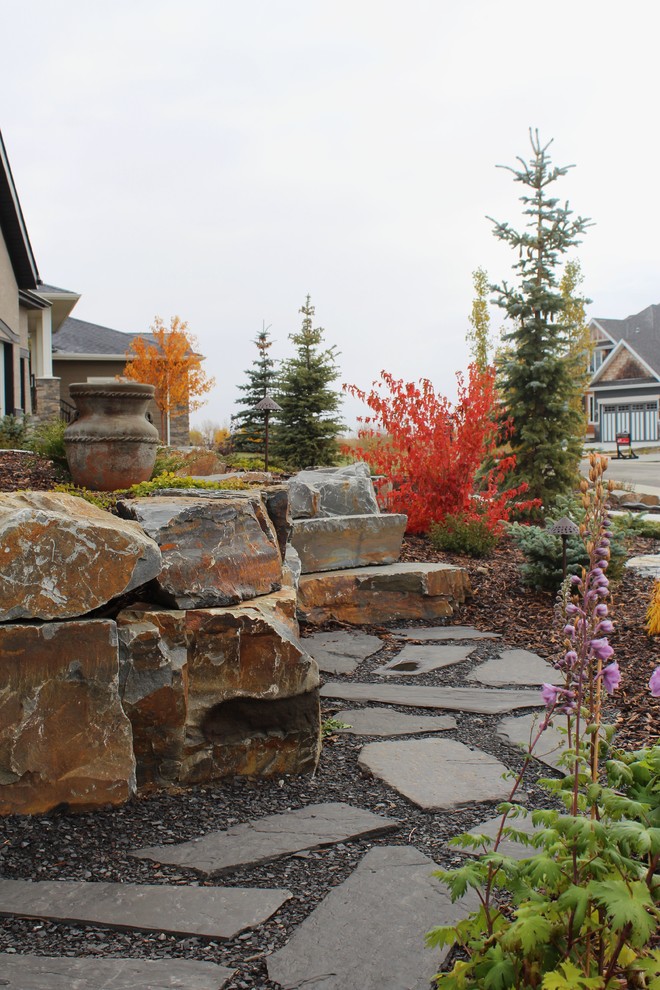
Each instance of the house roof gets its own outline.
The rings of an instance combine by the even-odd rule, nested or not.
[[[621,341],[625,341],[630,349],[642,358],[645,363],[656,373],[660,375],[660,304],[653,304],[639,313],[620,320],[596,318],[591,322],[598,328],[602,330],[615,344]]]
[[[35,289],[39,280],[39,275],[13,178],[4,142],[0,132],[0,226],[19,289]]]
[[[148,333],[137,334],[118,331],[104,326],[69,317],[65,319],[59,328],[53,335],[53,356],[87,355],[92,356],[98,355],[124,357],[133,339],[140,337],[146,340],[153,340],[152,335]]]

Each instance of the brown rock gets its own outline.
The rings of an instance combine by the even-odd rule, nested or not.
[[[118,618],[120,644],[122,700],[133,727],[139,784],[191,783],[234,774],[301,772],[315,765],[319,751],[318,668],[287,624],[277,618],[278,610],[292,607],[286,596],[273,595],[232,608],[174,611],[141,609],[123,611]]]
[[[136,789],[131,727],[119,701],[117,636],[116,623],[106,620],[84,620],[40,625],[15,624],[0,626],[0,814],[29,814],[46,812],[62,802],[77,810],[125,802]]]
[[[77,497],[61,493],[18,492],[0,494],[0,544],[2,548],[2,567],[0,571],[0,621],[67,618],[82,615],[151,580],[161,570],[161,556],[157,546],[136,523],[123,520]]]
[[[451,616],[456,605],[462,603],[470,592],[469,577],[464,569],[441,563],[400,563],[384,566],[358,568],[302,575],[298,591],[298,613],[300,618],[312,624],[321,624],[332,619],[360,625],[376,624],[404,619],[433,619]]]
[[[137,521],[160,546],[163,566],[156,582],[160,597],[167,605],[183,609],[225,606],[278,590],[282,583],[282,561],[275,531],[260,495],[243,496],[239,494],[233,497],[215,498],[191,496],[163,496],[118,502],[119,513]]]

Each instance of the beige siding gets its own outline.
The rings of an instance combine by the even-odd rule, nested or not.
[[[19,316],[18,287],[4,240],[0,235],[0,317],[14,332],[19,333]]]

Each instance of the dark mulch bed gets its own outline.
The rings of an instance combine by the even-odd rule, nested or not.
[[[405,539],[402,559],[412,561],[443,561],[458,564],[469,572],[474,595],[460,611],[457,621],[501,633],[509,645],[532,650],[550,660],[556,659],[562,654],[563,638],[552,595],[530,590],[521,584],[519,574],[522,554],[509,539],[503,539],[490,558],[477,561],[435,550],[426,538],[410,537]],[[660,738],[660,699],[652,697],[648,690],[649,677],[660,661],[660,640],[645,633],[645,618],[653,584],[652,580],[626,569],[624,577],[613,589],[610,613],[616,632],[609,637],[622,672],[621,686],[612,699],[618,711],[616,743],[625,748],[633,749],[657,743]],[[660,553],[660,542],[649,538],[637,537],[629,548],[630,555]]]
[[[63,472],[50,461],[30,452],[18,450],[0,450],[0,491],[8,492],[26,489],[41,490],[49,490],[63,480]]]

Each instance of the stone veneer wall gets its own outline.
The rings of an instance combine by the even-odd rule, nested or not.
[[[32,414],[35,419],[42,421],[59,418],[60,414],[60,378],[37,378],[35,381],[35,401]]]

